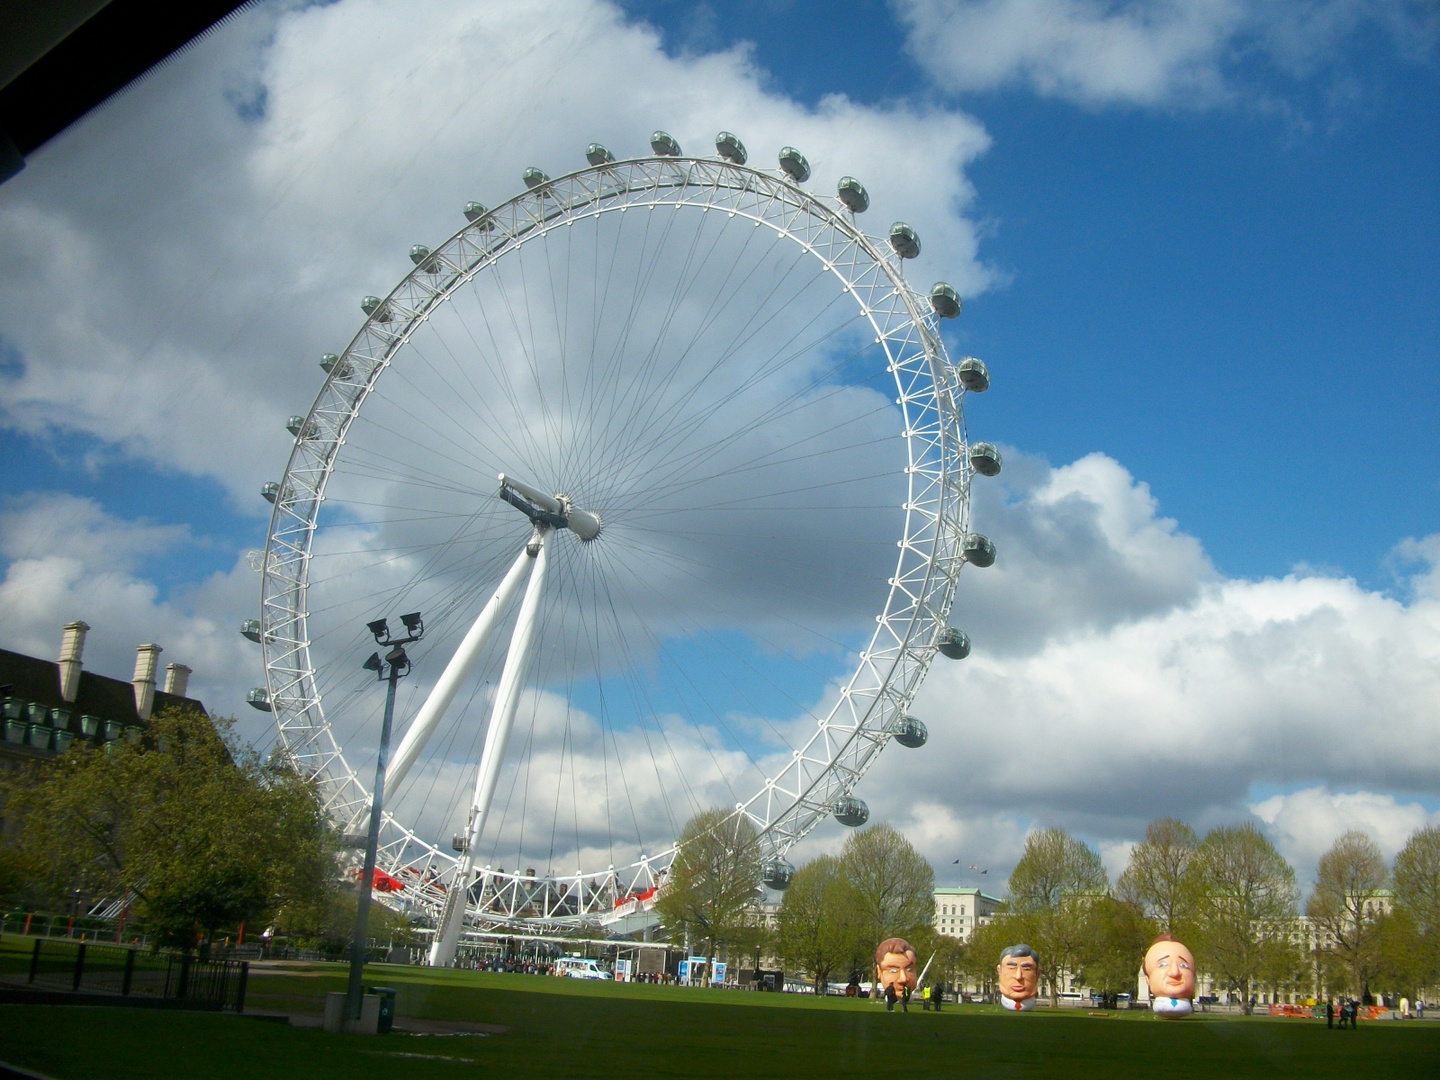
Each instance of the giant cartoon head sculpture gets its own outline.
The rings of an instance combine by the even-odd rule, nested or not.
[[[1038,991],[1040,968],[1037,953],[1029,946],[1022,943],[1009,946],[1002,951],[996,970],[1002,1005],[1009,1011],[1023,1011],[1034,1007]]]
[[[1152,1012],[1158,1016],[1172,1017],[1188,1015],[1192,1012],[1196,985],[1193,954],[1174,935],[1166,933],[1158,936],[1146,952],[1143,967],[1150,991]]]
[[[892,937],[880,943],[875,955],[877,981],[883,993],[886,988],[893,985],[898,996],[902,995],[906,989],[913,990],[918,982],[916,967],[917,956],[914,948],[906,939]]]

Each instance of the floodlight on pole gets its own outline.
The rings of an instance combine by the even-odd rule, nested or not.
[[[381,618],[366,624],[379,645],[390,647],[382,662],[379,652],[373,653],[362,665],[364,670],[372,671],[388,684],[372,799],[364,862],[359,883],[356,924],[352,950],[346,1004],[346,1017],[352,1023],[359,1023],[362,1003],[362,985],[369,912],[377,854],[397,682],[411,670],[411,663],[404,646],[419,640],[423,635],[423,622],[419,612],[400,617],[409,633],[405,638],[391,639],[387,620]],[[383,673],[386,664],[390,667],[388,677]]]

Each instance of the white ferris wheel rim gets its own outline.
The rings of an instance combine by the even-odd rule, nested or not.
[[[720,210],[791,240],[842,282],[873,330],[894,374],[907,449],[908,493],[895,573],[872,637],[834,706],[786,766],[733,810],[753,824],[769,856],[779,858],[848,796],[896,730],[930,664],[953,599],[967,532],[970,479],[962,403],[966,391],[941,343],[936,315],[903,277],[902,259],[860,231],[838,200],[820,199],[786,176],[714,158],[655,156],[614,161],[547,179],[466,225],[415,267],[371,313],[326,378],[296,439],[276,494],[261,574],[261,634],[268,700],[281,746],[317,784],[327,810],[344,832],[355,832],[368,812],[369,788],[348,763],[324,713],[308,638],[309,555],[325,490],[347,432],[379,379],[419,326],[460,287],[522,245],[540,242],[575,220],[637,207]],[[628,895],[655,885],[675,854],[673,845],[623,868],[611,866],[547,879],[538,904],[534,878],[494,871],[476,917],[481,924],[554,926],[593,921],[610,895]],[[406,872],[420,908],[438,910],[457,859],[386,812],[378,867],[388,873]]]

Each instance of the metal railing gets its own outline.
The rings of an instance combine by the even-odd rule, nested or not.
[[[194,1007],[242,1012],[248,979],[249,962],[228,960],[199,960],[187,955],[157,954],[128,946],[49,938],[34,938],[24,985],[38,990],[154,998],[188,1003]],[[19,972],[9,970],[0,976],[14,982]]]

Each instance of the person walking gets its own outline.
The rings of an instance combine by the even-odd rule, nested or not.
[[[897,996],[895,985],[890,983],[885,986],[884,995],[887,1012],[893,1012]]]
[[[943,983],[937,983],[932,991],[931,998],[933,1010],[938,1013],[941,1009],[943,1002],[943,995],[945,991],[945,987]]]
[[[922,1011],[930,1011],[932,992],[931,986],[927,985],[922,988]]]
[[[1334,1005],[1332,1000],[1327,999],[1325,1011],[1327,1023],[1327,1029],[1333,1030],[1334,1026],[1335,1012]]]

